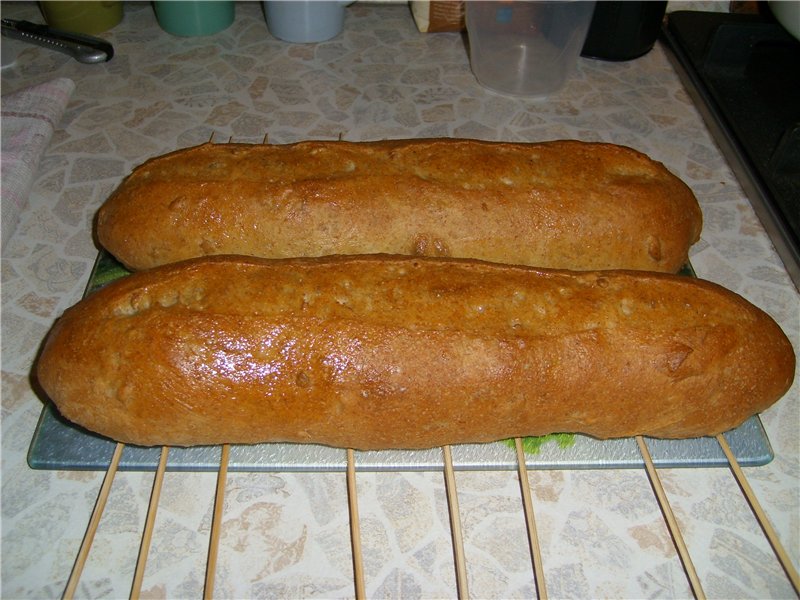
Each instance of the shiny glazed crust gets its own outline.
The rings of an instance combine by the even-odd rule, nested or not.
[[[37,367],[39,381],[65,417],[115,440],[142,445],[182,445],[271,442],[306,442],[365,449],[420,448],[557,432],[579,432],[605,439],[642,434],[675,439],[715,434],[734,427],[783,396],[793,380],[795,357],[788,340],[772,319],[737,295],[711,283],[672,275],[615,271],[587,272],[551,271],[466,260],[380,256],[272,260],[217,257],[154,268],[118,280],[66,311],[47,339]]]
[[[699,239],[702,223],[701,211],[690,189],[660,164],[629,148],[609,144],[562,141],[532,144],[450,139],[368,142],[313,141],[284,145],[206,144],[154,158],[134,170],[99,210],[96,226],[98,242],[129,268],[137,270],[204,255],[235,254],[269,258],[381,253],[470,258],[506,263],[580,270],[624,268],[676,273],[687,261],[689,247]]]

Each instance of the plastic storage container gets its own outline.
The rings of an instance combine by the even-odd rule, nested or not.
[[[582,48],[591,21],[595,3],[586,1],[473,1],[466,2],[466,23],[468,34],[471,68],[479,83],[494,91],[506,94],[525,96],[545,96],[559,90],[564,84],[575,65]]]

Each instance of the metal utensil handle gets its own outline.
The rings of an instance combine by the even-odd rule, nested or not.
[[[24,21],[9,19],[2,19],[2,35],[37,45],[64,53],[83,63],[88,64],[106,62],[113,57],[113,46],[105,40],[92,36],[53,29],[47,26]]]

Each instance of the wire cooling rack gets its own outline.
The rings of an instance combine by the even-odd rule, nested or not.
[[[704,591],[652,459],[646,440],[639,435],[636,440],[645,470],[693,594],[697,598],[705,598]],[[800,578],[730,448],[725,436],[721,434],[714,438],[728,459],[730,469],[795,592],[800,598]],[[447,500],[454,559],[456,589],[458,598],[468,598],[467,568],[451,447],[445,446],[440,449],[443,460],[443,473]],[[73,598],[110,493],[125,445],[117,443],[108,469],[101,485],[95,505],[64,592],[63,598]],[[526,463],[521,439],[514,440],[517,459],[521,501],[526,523],[533,577],[538,599],[547,598],[547,591]],[[230,445],[222,445],[219,464],[208,552],[205,570],[203,598],[213,598],[216,566],[230,455]],[[347,449],[345,475],[348,503],[355,597],[361,599],[366,597],[357,494],[355,453]],[[139,598],[152,538],[170,447],[162,447],[153,483],[130,593],[131,598]]]

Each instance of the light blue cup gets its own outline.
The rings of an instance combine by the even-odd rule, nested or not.
[[[232,24],[235,14],[235,6],[233,0],[155,0],[153,4],[158,23],[168,33],[178,36],[186,37],[210,35],[223,30]]]
[[[353,0],[265,0],[263,3],[268,29],[273,36],[284,41],[296,43],[308,43],[324,41],[333,38],[342,31],[344,22],[345,8]]]

